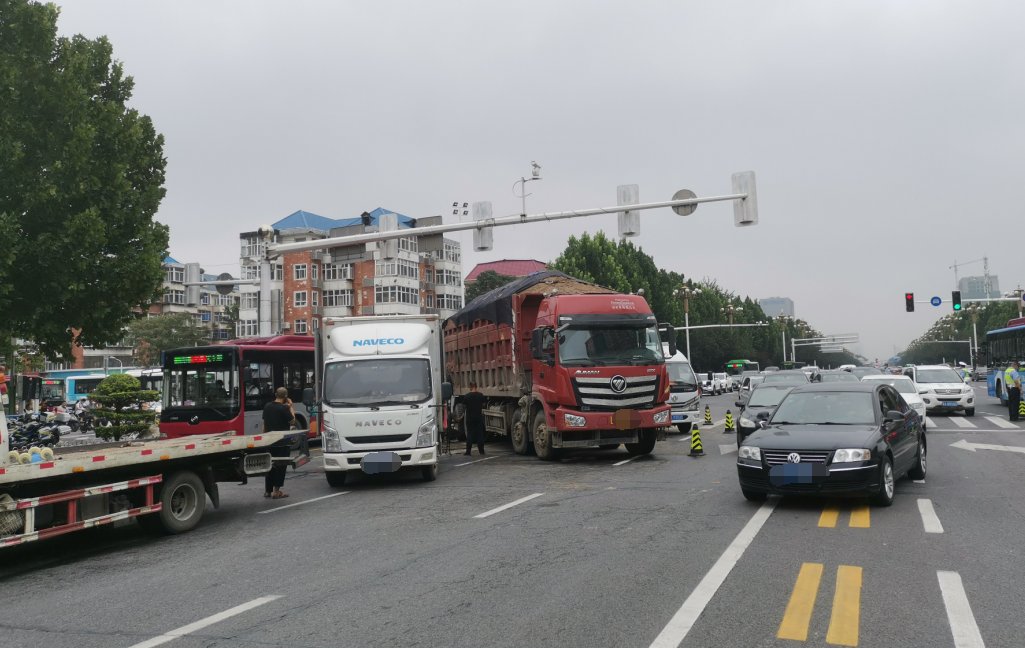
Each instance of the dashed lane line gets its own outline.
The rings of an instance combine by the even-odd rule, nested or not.
[[[957,572],[947,571],[938,571],[937,575],[954,643],[955,648],[984,648],[985,646],[965,591],[961,577]]]
[[[344,491],[302,501],[278,507],[257,512],[257,514],[266,514],[283,510],[307,504],[318,501],[343,495],[350,493],[352,491]]]
[[[861,505],[852,509],[849,522],[849,527],[854,528],[870,528],[871,523],[870,510],[867,505]]]
[[[713,565],[652,643],[649,648],[677,648],[687,635],[710,601],[754,539],[773,511],[778,500],[774,497],[762,505]]]
[[[777,638],[800,641],[806,641],[824,567],[822,563],[804,563],[801,567],[781,623],[777,632]]]
[[[924,529],[926,533],[940,534],[944,533],[943,527],[935,511],[932,501],[926,498],[919,498],[917,501],[920,514],[922,518]]]
[[[481,459],[469,461],[453,465],[455,467],[460,467],[477,463],[490,460],[496,458],[494,454],[493,456],[489,456]]]
[[[128,648],[152,648],[193,633],[214,624],[276,600],[283,598],[277,594],[258,598],[225,611],[210,616],[159,636],[133,645]]]
[[[618,466],[623,465],[639,458],[644,455],[636,455],[634,456],[629,458],[612,464],[614,466]]]
[[[820,516],[818,524],[819,528],[835,528],[839,518],[839,508],[835,506],[826,506],[823,510]]]
[[[840,565],[838,569],[832,611],[826,637],[826,642],[833,645],[850,646],[857,646],[859,638],[860,612],[860,600],[862,585],[862,568],[858,566]]]
[[[530,495],[474,516],[477,519],[482,519],[516,506],[541,496],[545,493],[534,493]]]

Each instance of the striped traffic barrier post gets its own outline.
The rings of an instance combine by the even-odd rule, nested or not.
[[[704,425],[711,425],[713,424],[711,412],[710,408],[707,404],[704,411]]]
[[[724,433],[730,433],[735,432],[735,425],[733,417],[731,411],[727,410],[725,417]]]
[[[691,446],[689,456],[693,457],[704,456],[703,448],[700,436],[700,431],[698,426],[692,426],[691,431]]]

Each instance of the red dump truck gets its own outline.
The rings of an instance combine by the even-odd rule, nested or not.
[[[486,397],[485,430],[510,437],[514,451],[522,455],[534,451],[540,459],[554,460],[564,448],[614,448],[623,443],[631,455],[649,454],[670,424],[669,394],[670,390],[656,319],[642,296],[621,294],[551,270],[525,277],[478,297],[446,321],[444,334],[447,380],[452,381],[456,397],[468,392],[472,381]]]

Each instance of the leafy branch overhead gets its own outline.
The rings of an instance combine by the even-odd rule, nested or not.
[[[58,7],[21,0],[5,0],[0,3],[0,231],[6,233],[0,251],[0,313],[4,313],[2,336],[33,340],[50,359],[69,355],[73,331],[81,331],[76,342],[100,346],[118,341],[134,307],[152,303],[163,279],[160,264],[168,244],[168,227],[152,220],[164,195],[165,163],[162,139],[149,118],[128,107],[134,81],[112,57],[112,48],[107,38],[57,37]]]

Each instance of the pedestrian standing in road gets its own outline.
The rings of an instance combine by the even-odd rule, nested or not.
[[[1019,406],[1021,399],[1021,377],[1019,371],[1020,365],[1018,361],[1014,361],[1004,372],[1004,385],[1007,392],[1007,399],[1009,411],[1009,421],[1019,421]]]
[[[483,410],[485,399],[484,395],[477,390],[476,382],[471,382],[469,392],[463,396],[462,401],[465,408],[463,422],[466,435],[466,448],[465,455],[471,455],[471,450],[474,443],[478,445],[480,455],[485,456],[484,440],[485,428],[484,430]]]
[[[270,432],[289,431],[295,418],[287,388],[279,387],[275,393],[275,400],[265,405],[263,412],[263,429],[265,433]],[[288,495],[280,490],[284,483],[287,466],[283,464],[274,464],[265,477],[265,497],[277,499],[288,497]],[[271,456],[288,456],[289,450],[287,446],[271,446]]]

